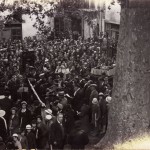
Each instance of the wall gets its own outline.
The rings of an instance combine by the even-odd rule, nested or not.
[[[106,20],[113,23],[120,24],[120,14],[121,10],[120,3],[119,5],[116,1],[115,5],[110,5],[110,11],[108,8],[109,4],[106,3],[106,7],[105,20]]]
[[[23,32],[22,30],[23,34],[23,38],[26,37],[31,36],[35,36],[36,35],[38,30],[34,27],[33,28],[33,24],[36,22],[36,18],[33,14],[31,19],[29,16],[30,15],[23,15],[23,19],[25,20],[25,23],[23,23],[22,28]],[[51,29],[53,30],[54,26],[54,18],[50,18],[46,17],[45,19],[45,23],[50,22]]]

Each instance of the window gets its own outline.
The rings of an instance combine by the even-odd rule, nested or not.
[[[21,40],[22,38],[22,33],[21,29],[12,29],[12,39],[15,40]]]

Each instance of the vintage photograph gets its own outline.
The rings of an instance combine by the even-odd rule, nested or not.
[[[150,0],[0,0],[0,150],[56,150],[150,150],[150,45]]]

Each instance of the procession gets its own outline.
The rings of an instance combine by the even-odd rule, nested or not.
[[[29,36],[22,39],[18,38],[14,39],[12,38],[7,40],[1,39],[0,44],[0,149],[13,149],[11,150],[20,149],[47,149],[51,150],[56,149],[76,149],[80,150],[89,148],[89,145],[93,145],[91,139],[95,138],[99,140],[105,135],[108,125],[108,116],[112,98],[113,80],[116,66],[117,40],[115,40],[106,32],[101,32],[96,38],[96,36],[85,38],[79,34],[68,37],[66,36],[54,36],[52,31],[50,36],[43,39]]]

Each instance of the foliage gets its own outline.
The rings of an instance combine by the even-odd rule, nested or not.
[[[18,22],[22,22],[25,20],[22,20],[22,15],[29,15],[31,19],[33,17],[31,16],[36,16],[36,21],[34,25],[33,26],[38,29],[38,31],[42,34],[48,34],[51,29],[49,26],[49,24],[45,25],[44,21],[46,17],[53,17],[55,13],[56,12],[62,16],[65,17],[69,17],[75,13],[80,9],[85,8],[89,8],[89,4],[84,1],[86,0],[61,0],[60,3],[56,3],[49,1],[41,3],[31,1],[15,2],[12,4],[6,4],[5,0],[3,0],[1,4],[0,5],[0,12],[4,13],[2,12],[8,11],[9,13],[10,14],[3,18],[6,22],[7,21],[14,19],[20,21]],[[113,0],[112,1],[108,9],[111,9],[111,5],[115,5],[115,1]],[[120,2],[125,0],[118,0]],[[79,14],[78,16],[80,17]]]
[[[49,26],[46,26],[44,22],[45,17],[52,17],[56,8],[56,4],[53,2],[46,2],[45,4],[41,4],[36,2],[27,2],[25,1],[21,3],[17,2],[15,2],[12,4],[5,4],[5,1],[3,1],[0,5],[0,13],[9,12],[9,14],[3,17],[3,20],[6,22],[8,22],[15,19],[21,23],[25,20],[22,20],[22,15],[29,15],[32,20],[32,16],[34,16],[36,17],[36,21],[34,25],[33,26],[37,28],[39,31],[40,32],[45,34],[47,31],[51,31],[50,30]]]

